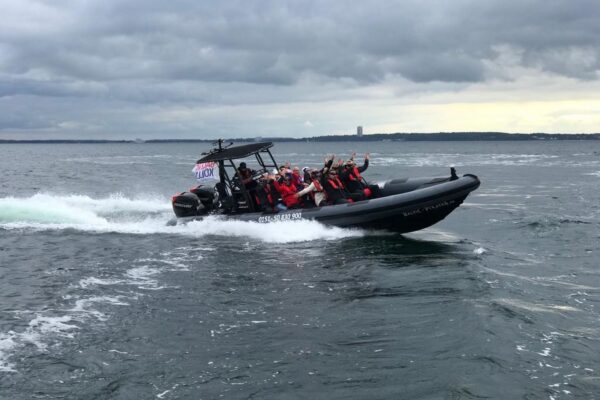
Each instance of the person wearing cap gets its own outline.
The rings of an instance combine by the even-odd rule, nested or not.
[[[258,179],[258,183],[256,191],[256,201],[259,209],[264,212],[277,212],[278,208],[277,201],[279,197],[279,194],[275,188],[274,183],[274,179],[266,172]]]
[[[245,162],[241,162],[237,169],[236,176],[243,185],[248,193],[250,200],[252,204],[255,209],[259,208],[256,191],[258,184],[254,179],[253,176],[255,173],[255,171],[248,168]]]
[[[350,195],[338,177],[337,170],[341,164],[338,162],[334,168],[334,155],[325,159],[325,165],[319,180],[325,192],[328,204],[344,204],[349,202]]]
[[[355,152],[339,171],[339,175],[340,179],[349,192],[351,193],[353,198],[361,196],[362,199],[372,197],[375,190],[372,186],[377,186],[375,185],[368,185],[360,174],[369,167],[369,153],[365,154],[364,162],[362,166],[358,167],[354,161]]]
[[[256,187],[256,183],[253,178],[254,171],[248,168],[245,162],[241,162],[238,167],[236,175],[239,177],[240,181],[244,184],[247,189],[251,189]]]

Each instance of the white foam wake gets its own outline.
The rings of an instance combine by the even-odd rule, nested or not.
[[[69,324],[73,319],[69,316],[50,316],[36,315],[36,317],[29,322],[28,328],[21,332],[9,331],[5,333],[0,331],[0,372],[16,372],[15,365],[9,362],[9,359],[16,349],[29,344],[35,345],[40,351],[46,351],[48,347],[47,341],[49,337],[56,336],[62,336],[68,338],[73,338],[73,331],[79,329],[78,325]]]
[[[15,333],[11,331],[7,333],[0,333],[0,372],[9,372],[15,371],[14,365],[8,362],[9,352],[13,350],[17,345],[15,338]]]
[[[116,193],[105,198],[94,199],[84,195],[71,195],[61,196],[46,194],[36,194],[28,198],[5,197],[0,199],[0,223],[76,224],[102,225],[107,223],[111,216],[127,214],[131,216],[151,213],[164,212],[171,209],[168,202],[160,199],[130,199]]]
[[[211,235],[234,237],[248,237],[266,242],[279,243],[298,242],[316,240],[336,240],[342,238],[363,236],[364,232],[360,230],[328,227],[314,221],[293,221],[275,222],[267,224],[222,219],[217,217],[208,217],[200,221],[194,221],[184,225],[167,226],[167,222],[173,217],[168,199],[153,198],[143,199],[132,199],[119,195],[113,195],[106,198],[95,199],[82,195],[72,195],[62,196],[46,194],[37,194],[28,198],[9,197],[0,199],[0,229],[58,230],[71,229],[87,232],[149,235],[154,234],[171,234],[187,236],[196,238]]]

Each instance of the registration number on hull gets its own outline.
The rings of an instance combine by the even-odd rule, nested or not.
[[[259,223],[264,223],[281,221],[285,221],[298,220],[302,219],[302,212],[294,212],[296,213],[277,214],[259,217],[258,220]]]

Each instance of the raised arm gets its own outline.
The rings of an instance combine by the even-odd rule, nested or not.
[[[331,169],[335,156],[336,155],[330,155],[332,156],[327,156],[325,159],[325,164],[323,170],[322,168],[322,173],[325,174]]]
[[[363,166],[359,167],[358,168],[359,172],[361,173],[365,171],[368,168],[369,164],[370,154],[368,153],[366,153],[364,158],[364,162]]]

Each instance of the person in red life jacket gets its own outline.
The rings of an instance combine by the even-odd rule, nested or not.
[[[277,202],[279,195],[273,184],[274,180],[270,177],[268,173],[264,173],[258,180],[258,184],[256,190],[256,201],[258,205],[260,210],[264,212],[277,212]]]
[[[293,168],[292,173],[292,182],[299,190],[303,188],[304,186],[303,178],[300,174],[300,170],[297,166]]]
[[[288,209],[299,208],[302,204],[299,198],[298,194],[298,190],[292,181],[292,173],[286,173],[283,177],[283,182],[278,181],[274,181],[275,188],[277,189],[281,196],[284,204]]]
[[[377,185],[368,185],[361,175],[369,166],[369,153],[365,154],[364,162],[362,166],[358,167],[354,161],[354,152],[351,157],[340,170],[339,173],[340,178],[349,192],[353,195],[357,195],[362,197],[362,199],[376,196],[379,189]]]
[[[286,210],[288,208],[282,203],[282,199],[280,193],[277,188],[277,183],[283,184],[284,180],[277,169],[273,169],[272,173],[269,177],[269,182],[271,186],[272,190],[271,194],[275,203],[275,209],[278,211]]]
[[[331,163],[328,168],[324,169],[326,171],[321,177],[320,182],[326,194],[328,204],[344,204],[349,202],[350,194],[344,187],[338,176],[335,168],[331,168]]]
[[[363,191],[366,186],[363,181],[361,174],[363,172],[368,168],[369,162],[369,155],[367,154],[365,155],[364,164],[360,167],[355,164],[354,159],[354,153],[350,159],[346,161],[345,165],[340,170],[340,178],[348,190],[352,193],[358,193]]]
[[[325,191],[320,181],[320,172],[316,170],[313,170],[308,173],[310,182],[308,186],[299,192],[298,193],[299,198],[308,194],[310,196],[311,202],[309,203],[305,202],[305,206],[315,206],[319,207],[327,205],[327,200]]]

